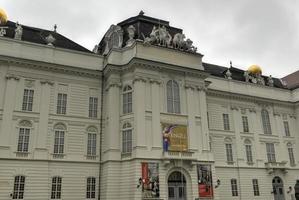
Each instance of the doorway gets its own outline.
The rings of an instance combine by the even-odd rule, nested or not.
[[[185,177],[182,173],[178,171],[175,171],[171,173],[168,179],[168,199],[171,200],[186,200],[186,181]]]
[[[285,200],[284,191],[283,182],[281,178],[277,176],[273,178],[272,183],[273,188],[274,200]]]

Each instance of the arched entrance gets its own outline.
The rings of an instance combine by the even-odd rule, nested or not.
[[[285,200],[284,191],[283,182],[281,178],[277,176],[273,178],[272,183],[273,188],[274,200]]]
[[[171,173],[168,178],[168,199],[171,200],[186,200],[186,181],[185,177],[182,173],[178,171],[175,171]]]

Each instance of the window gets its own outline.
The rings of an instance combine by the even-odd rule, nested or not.
[[[229,115],[227,114],[223,114],[223,120],[224,130],[230,130]]]
[[[24,89],[23,99],[22,110],[25,111],[32,111],[33,101],[34,90],[26,89]]]
[[[288,152],[290,161],[290,165],[294,166],[295,164],[295,160],[294,156],[293,149],[292,147],[288,147]]]
[[[243,130],[243,132],[249,132],[248,117],[246,116],[242,116]]]
[[[257,179],[252,179],[253,188],[254,196],[260,196],[259,188],[258,181]]]
[[[66,128],[65,127],[63,124],[59,124],[55,126],[54,144],[54,154],[63,154],[64,152],[64,148],[65,132]]]
[[[123,114],[132,113],[132,88],[129,86],[125,86],[123,90]]]
[[[127,123],[123,125],[122,136],[122,153],[131,153],[132,151],[132,128],[131,124]]]
[[[233,157],[232,144],[225,144],[226,146],[226,150],[227,162],[231,163],[232,161],[233,163]]]
[[[246,152],[246,156],[248,164],[249,163],[253,163],[252,148],[251,144],[246,144],[245,146]]]
[[[87,199],[95,199],[96,183],[96,178],[94,177],[88,177],[87,180],[86,196]]]
[[[61,199],[61,192],[62,182],[62,178],[57,176],[55,177],[53,177],[52,180],[51,196],[51,199]]]
[[[57,103],[57,114],[66,114],[67,97],[67,94],[59,93],[58,92]]]
[[[16,176],[14,180],[14,187],[12,197],[12,199],[23,199],[24,197],[24,192],[25,180],[25,176]]]
[[[177,82],[173,80],[169,80],[167,83],[167,112],[172,113],[180,113],[180,101],[179,86]]]
[[[19,134],[17,150],[19,152],[28,152],[29,141],[30,133],[30,128],[20,128],[19,130]]]
[[[235,179],[231,179],[231,186],[232,192],[232,196],[238,196],[238,191],[237,180]]]
[[[275,154],[275,150],[274,145],[273,143],[266,143],[266,150],[267,154],[268,162],[276,162]]]
[[[87,146],[87,156],[96,156],[96,149],[97,137],[96,130],[93,128],[89,128],[88,131]]]
[[[264,134],[272,134],[270,120],[268,111],[264,109],[263,108],[261,112],[262,122],[263,126]]]
[[[89,117],[92,118],[97,118],[98,101],[98,98],[96,97],[90,97],[89,100]]]
[[[285,135],[289,137],[290,135],[289,125],[288,121],[284,121],[283,123],[284,125]]]

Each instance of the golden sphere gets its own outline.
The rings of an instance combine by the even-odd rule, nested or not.
[[[262,70],[260,66],[256,65],[251,65],[248,69],[249,74],[253,74],[257,75],[258,74],[262,74]]]
[[[6,12],[2,9],[0,7],[0,25],[2,25],[6,24],[8,16],[7,18],[7,16]]]

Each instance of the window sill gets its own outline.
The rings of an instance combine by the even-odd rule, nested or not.
[[[24,152],[16,151],[18,152],[14,152],[16,153],[16,157],[20,157],[24,158],[28,157],[29,153],[30,152]]]
[[[65,154],[52,154],[53,158],[56,159],[63,159],[65,156]]]
[[[89,160],[96,160],[98,156],[96,155],[85,155],[86,159]]]
[[[232,165],[236,162],[232,161],[227,161],[225,162],[229,165]]]
[[[247,162],[248,165],[254,165],[254,162]]]
[[[121,157],[122,159],[131,158],[132,154],[131,152],[127,153],[121,153]]]

